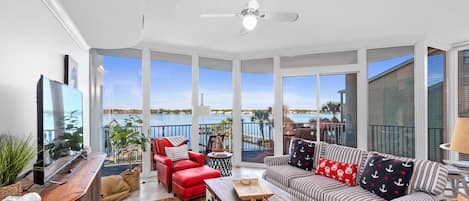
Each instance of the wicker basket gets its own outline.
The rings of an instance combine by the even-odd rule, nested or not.
[[[129,171],[128,169],[120,173],[121,176],[127,183],[130,187],[130,192],[132,192],[140,189],[140,172],[138,169],[134,169],[131,171]]]
[[[0,187],[0,200],[2,200],[7,197],[10,196],[18,196],[22,195],[22,186],[20,182],[17,182],[17,183],[9,185],[9,186]]]

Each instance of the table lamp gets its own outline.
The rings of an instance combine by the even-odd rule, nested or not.
[[[451,143],[449,149],[458,152],[466,154],[469,154],[469,118],[463,118],[461,117],[457,119],[456,124],[454,129]]]
[[[454,129],[451,142],[450,144],[447,143],[440,145],[440,148],[447,150],[459,152],[460,153],[469,154],[469,118],[463,117],[461,117],[457,119]],[[467,168],[469,165],[467,162],[461,162],[461,164],[458,160],[458,162],[454,162],[453,166],[454,165],[459,167],[463,167]]]

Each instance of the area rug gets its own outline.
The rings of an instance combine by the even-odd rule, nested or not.
[[[166,198],[164,199],[160,199],[155,201],[183,201],[179,198]],[[205,201],[205,197],[201,197],[203,198],[192,199],[191,201]]]

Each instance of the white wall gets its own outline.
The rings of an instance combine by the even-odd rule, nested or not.
[[[35,143],[37,133],[36,124],[36,84],[41,74],[53,80],[63,81],[63,62],[64,54],[68,54],[79,63],[79,88],[84,94],[84,119],[85,145],[89,145],[89,76],[88,71],[89,67],[89,50],[82,49],[78,46],[47,7],[39,0],[3,0],[0,9],[0,133],[9,132],[19,135],[31,135]]]

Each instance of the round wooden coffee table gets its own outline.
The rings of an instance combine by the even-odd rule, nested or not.
[[[222,176],[224,177],[233,175],[232,174],[232,164],[231,160],[232,156],[232,153],[226,152],[212,152],[208,154],[207,155],[207,160],[208,166],[218,170],[220,171]]]

